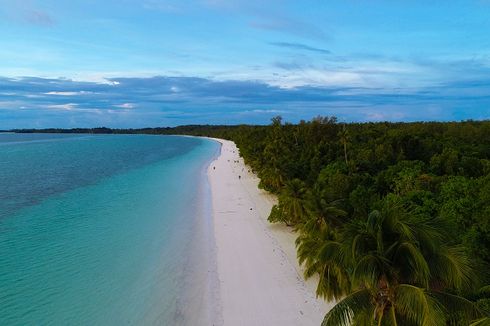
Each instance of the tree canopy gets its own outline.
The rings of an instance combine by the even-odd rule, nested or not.
[[[281,117],[274,117],[270,126],[185,126],[181,127],[131,130],[114,130],[103,128],[65,131],[64,132],[178,134],[209,136],[233,140],[237,145],[244,160],[260,178],[260,187],[278,195],[278,204],[272,208],[269,220],[293,226],[298,235],[296,242],[299,262],[305,267],[305,277],[319,276],[317,295],[328,300],[336,299],[338,303],[325,317],[323,325],[490,325],[490,186],[490,121],[390,123],[339,123],[335,117],[319,117],[296,124],[284,123]]]

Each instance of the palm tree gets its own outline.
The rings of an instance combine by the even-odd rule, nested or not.
[[[281,176],[279,169],[275,168],[266,168],[259,174],[260,180],[259,187],[271,191],[275,191],[283,186],[283,179]]]
[[[347,145],[350,139],[349,134],[346,128],[346,125],[344,124],[342,125],[342,129],[338,134],[338,135],[340,138],[340,142],[343,146],[344,152],[344,156],[346,165],[348,165],[347,149]]]
[[[345,223],[344,219],[347,214],[341,207],[343,200],[341,199],[334,199],[333,193],[326,190],[322,185],[316,184],[313,188],[306,196],[306,205],[311,219],[309,220],[311,227],[307,225],[303,226],[306,228],[305,232],[309,232],[310,228],[319,228],[323,225],[327,225],[331,228],[337,228]]]
[[[268,220],[271,222],[283,222],[290,226],[294,226],[300,223],[306,219],[307,213],[305,198],[307,192],[305,184],[300,179],[293,179],[285,185],[279,196],[279,201],[278,205],[275,205],[272,210]]]
[[[315,275],[319,275],[319,280],[316,291],[317,296],[325,299],[329,301],[346,296],[350,293],[351,287],[350,276],[348,272],[348,266],[342,256],[342,252],[341,243],[336,241],[337,234],[334,230],[326,226],[319,229],[315,232],[301,232],[296,241],[298,259],[300,264],[305,268],[304,275],[307,279]]]
[[[300,234],[296,240],[297,252],[299,263],[305,266],[305,270],[304,274],[307,279],[315,274],[319,275],[319,281],[316,292],[318,296],[330,300],[348,293],[350,286],[349,278],[343,265],[336,259],[329,258],[324,254],[330,252],[325,248],[338,245],[335,241],[337,237],[336,228],[343,223],[342,219],[347,213],[339,207],[341,200],[331,200],[326,191],[322,191],[317,184],[307,196],[308,219],[299,226]],[[318,259],[319,255],[323,258]]]
[[[441,231],[443,226],[438,219],[426,220],[419,219],[401,206],[397,201],[387,200],[381,210],[372,212],[367,219],[354,221],[342,228],[336,242],[326,241],[317,258],[319,264],[336,268],[343,268],[342,272],[348,275],[351,288],[346,295],[334,297],[341,299],[334,308],[326,314],[322,326],[355,325],[443,325],[450,321],[448,312],[459,311],[468,324],[470,320],[478,316],[478,312],[471,302],[454,294],[469,288],[475,278],[465,256],[460,248],[448,247],[444,245],[444,237]]]

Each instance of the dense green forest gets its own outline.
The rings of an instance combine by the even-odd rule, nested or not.
[[[328,300],[336,299],[339,303],[325,316],[324,325],[490,325],[490,194],[490,121],[406,123],[338,123],[335,118],[321,117],[295,124],[283,123],[281,117],[275,117],[270,126],[189,126],[170,128],[109,131],[116,133],[188,134],[218,137],[233,140],[237,145],[245,161],[261,178],[260,186],[279,197],[269,217],[270,222],[286,223],[297,231],[298,259],[305,268],[305,277],[320,276],[316,294]]]
[[[341,300],[325,317],[323,325],[485,325],[490,311],[490,291],[488,274],[490,261],[490,122],[432,123],[382,123],[340,124],[333,118],[319,118],[297,124],[284,124],[278,116],[270,126],[246,126],[213,130],[212,135],[230,139],[236,142],[245,161],[257,172],[263,188],[277,194],[279,200],[268,219],[272,222],[282,222],[292,226],[298,231],[297,247],[299,260],[306,268],[305,276],[319,275],[317,294],[329,300]]]

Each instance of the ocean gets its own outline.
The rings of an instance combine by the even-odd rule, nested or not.
[[[219,144],[208,139],[174,136],[127,135],[0,134],[0,325],[208,325],[218,319],[218,289],[209,192],[205,168],[219,152]]]

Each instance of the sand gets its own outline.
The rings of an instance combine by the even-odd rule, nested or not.
[[[296,237],[292,230],[282,225],[271,224],[266,220],[276,199],[265,191],[258,189],[258,179],[243,162],[234,143],[226,140],[218,140],[222,145],[220,156],[209,165],[208,174],[212,197],[212,208],[217,260],[217,272],[219,280],[219,302],[221,314],[219,324],[236,326],[267,325],[320,325],[324,315],[332,304],[328,304],[315,296],[316,279],[304,282],[302,269],[297,262],[294,241]]]

